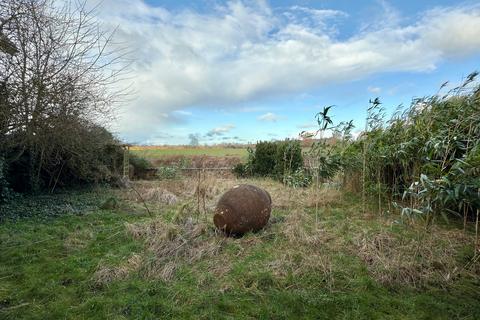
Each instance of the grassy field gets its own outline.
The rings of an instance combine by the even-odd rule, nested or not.
[[[248,154],[246,148],[237,148],[215,147],[180,147],[176,146],[168,147],[146,147],[136,146],[131,148],[132,152],[137,155],[149,159],[156,159],[164,157],[173,156],[202,156],[202,155],[219,157],[232,156],[240,157],[246,159]]]
[[[289,189],[274,181],[261,179],[243,181],[261,186],[271,193],[274,207],[270,223],[263,231],[238,238],[228,238],[212,229],[211,210],[220,195],[239,181],[220,179],[210,176],[202,183],[206,196],[206,212],[198,213],[194,193],[195,181],[190,179],[138,182],[134,186],[145,201],[152,215],[148,214],[135,192],[101,189],[18,200],[15,206],[2,209],[3,213],[14,217],[0,223],[0,319],[180,319],[479,319],[480,268],[478,262],[473,262],[473,230],[465,232],[455,223],[446,224],[436,223],[427,230],[422,223],[403,220],[397,215],[378,215],[373,208],[363,215],[359,198],[328,188],[318,193],[311,189]],[[46,211],[51,213],[47,218],[40,218]],[[319,200],[319,210],[315,209],[315,202]]]

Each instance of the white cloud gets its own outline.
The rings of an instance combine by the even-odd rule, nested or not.
[[[187,116],[191,116],[193,115],[192,112],[187,111],[183,110],[175,110],[174,112],[180,115]]]
[[[265,107],[243,107],[239,108],[235,111],[241,112],[248,113],[264,111],[265,109]]]
[[[221,136],[235,128],[235,125],[231,124],[230,124],[223,126],[214,128],[206,133],[206,136],[209,137],[217,136]]]
[[[445,8],[437,8],[427,13],[424,20],[430,22],[422,24],[418,28],[423,40],[428,47],[438,51],[442,56],[449,57],[460,57],[471,53],[480,51],[480,8],[477,6],[470,8],[459,8],[455,9]]]
[[[318,123],[311,122],[307,122],[305,123],[304,123],[297,125],[297,128],[302,129],[307,129],[318,128]]]
[[[381,88],[379,87],[374,86],[370,86],[367,88],[368,92],[375,94],[379,94],[381,92]]]
[[[271,112],[269,112],[257,117],[258,120],[266,122],[277,122],[280,118],[279,116]]]
[[[325,9],[320,10],[301,6],[293,6],[287,11],[282,12],[288,19],[290,24],[302,25],[304,27],[308,27],[310,32],[318,33],[319,32],[325,32],[336,35],[337,31],[334,24],[327,23],[336,20],[334,19],[345,18],[349,15],[342,11]]]
[[[435,69],[437,64],[443,60],[480,52],[480,6],[439,8],[426,12],[414,23],[403,26],[397,12],[383,2],[385,13],[384,19],[375,19],[375,25],[365,28],[350,38],[340,40],[335,37],[335,23],[340,19],[347,19],[346,13],[330,10],[317,10],[301,7],[295,7],[273,10],[261,0],[255,4],[238,1],[219,6],[211,13],[201,13],[189,10],[173,11],[151,6],[140,0],[104,0],[100,8],[100,17],[108,27],[118,26],[116,42],[131,47],[134,61],[130,78],[136,93],[131,102],[120,109],[119,130],[126,135],[131,134],[150,136],[161,125],[169,122],[173,111],[191,107],[239,108],[240,103],[280,93],[301,93],[328,83],[346,82],[380,72],[403,71],[423,72]]]

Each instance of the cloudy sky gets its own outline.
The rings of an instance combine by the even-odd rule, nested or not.
[[[132,63],[127,81],[134,94],[119,107],[118,120],[113,128],[121,138],[129,142],[152,144],[188,144],[191,140],[201,143],[236,142],[251,142],[297,136],[300,131],[314,129],[314,116],[323,106],[334,105],[333,116],[336,121],[353,120],[358,129],[362,127],[369,99],[379,97],[388,111],[392,111],[400,104],[408,105],[412,98],[432,94],[446,81],[457,83],[471,72],[480,68],[480,6],[477,1],[407,1],[367,0],[363,1],[329,0],[273,1],[161,0],[103,0],[97,10],[105,28],[116,28],[115,44],[130,48]]]

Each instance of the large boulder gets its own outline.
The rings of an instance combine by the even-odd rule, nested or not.
[[[213,220],[216,227],[224,231],[228,234],[240,235],[250,231],[258,231],[266,225],[270,217],[272,201],[268,192],[262,189],[252,185],[241,184],[234,187],[226,192],[219,200],[216,207]]]

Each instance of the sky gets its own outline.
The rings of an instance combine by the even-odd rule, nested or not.
[[[357,133],[363,128],[369,100],[378,96],[389,114],[400,105],[409,105],[413,98],[435,94],[446,80],[453,86],[480,67],[480,3],[476,1],[396,1],[378,0],[350,1],[342,0],[292,1],[286,0],[272,1],[260,0],[228,1],[206,0],[187,1],[171,0],[102,0],[97,9],[97,15],[106,30],[116,29],[112,45],[130,49],[128,57],[131,62],[127,77],[115,85],[129,87],[130,97],[117,106],[117,119],[111,128],[123,141],[140,144],[241,143],[297,137],[301,131],[315,130],[315,114],[325,106],[334,105],[331,116],[335,122],[354,120]]]

